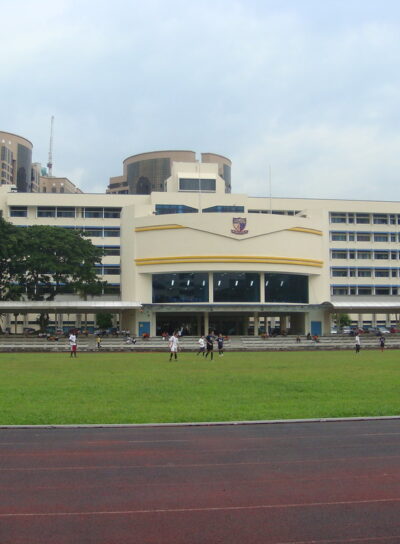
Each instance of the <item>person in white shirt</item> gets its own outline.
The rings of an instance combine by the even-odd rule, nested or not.
[[[199,349],[197,355],[198,355],[201,353],[203,356],[204,358],[205,351],[205,347],[206,343],[204,335],[198,340],[199,345]]]
[[[171,361],[173,356],[174,356],[175,360],[177,360],[177,354],[179,345],[179,341],[177,332],[175,331],[171,337],[169,339],[170,356],[169,361]]]
[[[70,357],[77,357],[77,339],[76,335],[74,331],[71,331],[69,338],[70,347],[71,347]]]
[[[357,334],[355,338],[355,349],[356,353],[358,353],[360,352],[361,344],[359,335]]]

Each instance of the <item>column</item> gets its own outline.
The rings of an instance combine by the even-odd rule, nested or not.
[[[263,303],[264,303],[265,299],[265,286],[264,273],[260,273],[260,302]]]
[[[363,314],[358,314],[358,328],[361,329],[363,328]]]
[[[258,336],[259,322],[259,316],[258,312],[254,312],[254,318],[253,316],[254,322],[254,330],[253,334],[254,336]]]
[[[204,312],[204,334],[207,335],[209,331],[209,316],[208,312]]]

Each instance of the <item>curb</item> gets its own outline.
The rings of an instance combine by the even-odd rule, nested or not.
[[[394,416],[370,416],[360,417],[338,418],[324,418],[302,419],[266,420],[244,421],[210,422],[165,423],[126,424],[91,424],[41,425],[0,425],[0,429],[52,429],[111,428],[142,428],[165,427],[190,427],[213,426],[259,425],[293,424],[300,423],[333,423],[365,421],[373,421],[400,420],[400,415]]]

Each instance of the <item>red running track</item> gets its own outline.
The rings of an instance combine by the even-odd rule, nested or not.
[[[220,543],[239,544],[340,544],[400,544],[400,420],[303,423],[177,427],[6,429],[0,430],[0,544],[6,544],[215,544]]]

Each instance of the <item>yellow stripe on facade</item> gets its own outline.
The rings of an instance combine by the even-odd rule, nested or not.
[[[134,259],[138,266],[172,264],[201,263],[236,263],[273,264],[280,264],[295,265],[315,267],[323,267],[323,261],[314,259],[281,257],[259,256],[186,256],[184,257],[165,257],[143,258]]]
[[[180,225],[176,224],[172,224],[170,225],[161,225],[157,226],[141,227],[137,227],[135,228],[135,232],[155,231],[160,230],[182,229],[188,228],[187,227]]]
[[[323,235],[322,231],[314,229],[305,228],[301,227],[293,227],[286,230],[298,232],[302,232],[306,233],[313,234],[321,236]]]

